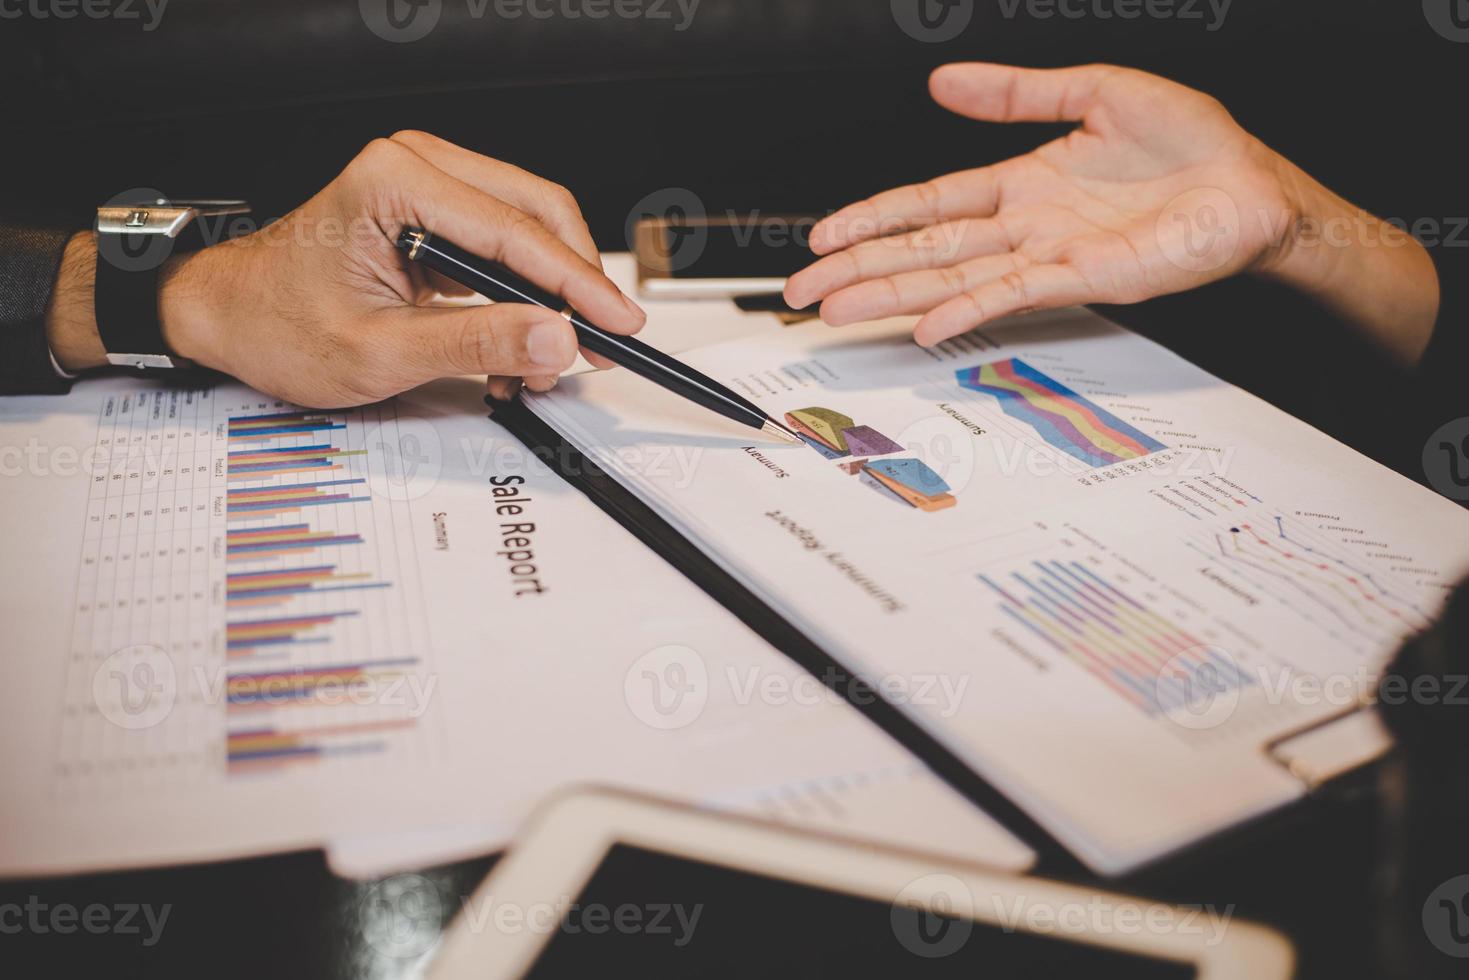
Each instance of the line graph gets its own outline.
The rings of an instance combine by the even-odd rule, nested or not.
[[[1412,588],[1367,559],[1299,520],[1265,506],[1254,506],[1229,522],[1190,536],[1186,545],[1259,601],[1288,610],[1297,618],[1319,629],[1337,643],[1366,655],[1390,649],[1406,636],[1427,626],[1432,619]]]

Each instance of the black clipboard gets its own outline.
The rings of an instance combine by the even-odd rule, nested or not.
[[[1031,873],[1076,880],[1095,877],[1071,851],[1025,811],[847,669],[685,537],[665,519],[566,440],[519,399],[494,406],[491,419],[524,444],[530,452],[752,630],[855,707],[938,776],[1033,850],[1038,858]],[[1260,747],[1265,756],[1301,782],[1305,791],[1300,801],[1204,838],[1174,855],[1165,856],[1121,876],[1118,880],[1145,879],[1165,864],[1194,861],[1234,842],[1250,842],[1268,826],[1317,809],[1323,803],[1323,790],[1368,767],[1377,753],[1338,763],[1290,752],[1291,744],[1308,740],[1331,727],[1353,725],[1371,713],[1365,705],[1281,735]]]

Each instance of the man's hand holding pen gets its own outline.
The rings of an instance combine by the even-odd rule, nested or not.
[[[575,200],[567,190],[510,165],[471,152],[424,133],[406,132],[372,142],[324,189],[287,216],[249,235],[171,261],[161,276],[159,311],[166,341],[174,353],[233,376],[266,393],[311,407],[335,408],[380,400],[442,376],[488,374],[490,395],[509,398],[522,377],[531,389],[546,390],[575,360],[578,344],[571,324],[556,312],[521,304],[464,307],[433,305],[436,298],[468,295],[463,287],[406,264],[393,242],[404,225],[434,229],[563,297],[610,332],[633,335],[645,323],[645,314],[602,273],[598,253]],[[93,315],[91,280],[97,254],[91,233],[83,233],[69,243],[47,321],[48,339],[63,369],[82,370],[106,363]]]

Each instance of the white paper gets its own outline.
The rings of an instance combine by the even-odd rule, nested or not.
[[[744,312],[729,299],[713,298],[699,300],[651,299],[639,296],[638,301],[648,315],[647,322],[638,336],[640,340],[666,353],[675,354],[688,350],[780,331],[784,326],[774,314]],[[637,297],[637,261],[631,253],[603,255],[604,272],[628,296]]]
[[[685,361],[744,394],[773,416],[828,429],[829,451],[772,443],[624,372],[578,378],[530,403],[551,424],[592,455],[835,657],[887,692],[894,702],[1101,872],[1122,872],[1300,796],[1301,783],[1265,757],[1264,743],[1357,703],[1403,636],[1427,624],[1469,563],[1469,519],[1459,508],[1144,339],[1080,310],[1013,321],[924,350],[910,342],[911,319],[833,329],[817,324],[685,354]],[[657,462],[678,452],[696,460],[691,473],[670,474]],[[943,683],[963,693],[957,704],[932,694]],[[895,494],[907,479],[923,496]]]
[[[876,840],[938,850],[1017,870],[1031,863],[1029,851],[946,787],[854,710],[832,697],[568,486],[485,417],[482,381],[447,381],[386,404],[343,413],[304,413],[235,384],[195,393],[122,380],[84,382],[68,397],[0,400],[0,464],[5,467],[0,604],[6,628],[0,667],[0,875],[38,874],[213,859],[358,841],[354,870],[370,874],[369,841],[389,867],[414,853],[489,851],[505,843],[543,796],[569,785],[598,783],[755,812],[789,786],[907,782],[934,813],[921,821],[863,792],[811,824]]]

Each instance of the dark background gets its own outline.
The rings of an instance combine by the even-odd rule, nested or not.
[[[389,44],[366,29],[356,0],[170,0],[156,30],[144,32],[139,21],[1,19],[0,217],[85,224],[95,203],[131,187],[154,186],[173,196],[247,196],[262,216],[280,215],[323,186],[370,138],[418,128],[533,170],[574,190],[603,248],[621,249],[628,211],[651,190],[691,188],[710,209],[823,211],[886,187],[1021,153],[1056,132],[1051,127],[982,125],[954,118],[926,101],[926,73],[947,60],[984,59],[1045,67],[1101,60],[1155,71],[1218,96],[1245,126],[1350,200],[1383,216],[1449,223],[1464,214],[1466,46],[1435,34],[1417,0],[1235,0],[1217,31],[1198,20],[1003,17],[999,0],[976,0],[969,30],[945,45],[916,42],[897,27],[888,0],[703,0],[689,30],[676,34],[670,22],[469,19],[464,0],[445,0],[438,28],[416,43]],[[0,885],[0,901],[149,902],[174,906],[162,943],[144,949],[135,937],[0,936],[0,973],[25,962],[56,976],[397,976],[409,963],[383,959],[363,937],[367,888],[334,880],[313,853],[210,866]],[[1112,314],[1417,479],[1423,437],[1441,422],[1413,388],[1309,305],[1246,280]],[[1377,819],[1370,781],[1119,886],[1168,899],[1238,905],[1238,914],[1280,926],[1300,943],[1305,976],[1373,976]],[[450,909],[484,874],[488,860],[427,872]]]
[[[95,204],[128,189],[153,186],[174,197],[247,197],[262,218],[282,215],[328,182],[367,141],[402,128],[423,129],[557,180],[576,192],[601,247],[623,250],[628,213],[651,191],[680,186],[697,192],[708,210],[826,211],[886,187],[1005,158],[1055,135],[1056,127],[980,125],[951,115],[927,100],[926,74],[946,60],[984,59],[1047,67],[1103,60],[1159,73],[1218,96],[1245,126],[1349,200],[1381,216],[1451,228],[1469,214],[1461,184],[1466,142],[1462,120],[1469,47],[1435,33],[1419,0],[1234,0],[1217,29],[1206,0],[1173,0],[1201,12],[1201,19],[1031,17],[1023,4],[1007,18],[1008,0],[968,0],[973,18],[959,38],[940,44],[918,42],[898,28],[889,0],[702,0],[687,31],[669,21],[564,19],[472,17],[468,0],[436,0],[443,14],[426,38],[390,44],[368,29],[357,0],[170,0],[152,32],[139,20],[0,19],[0,63],[8,144],[0,155],[0,215],[89,224]],[[1423,441],[1447,416],[1310,306],[1253,282],[1241,281],[1111,314],[1419,481]],[[1363,378],[1387,387],[1381,399],[1359,399]],[[1454,252],[1469,252],[1469,229]],[[1376,408],[1397,403],[1395,419]]]
[[[962,37],[944,44],[919,43],[898,28],[887,0],[703,0],[690,27],[679,34],[669,22],[471,18],[464,0],[441,0],[444,14],[428,37],[412,43],[386,43],[365,27],[356,0],[170,0],[156,30],[144,32],[135,20],[0,20],[0,50],[10,134],[31,136],[8,147],[4,207],[64,204],[87,209],[101,198],[134,186],[157,186],[176,196],[231,193],[249,197],[264,214],[280,214],[323,186],[367,140],[403,128],[421,128],[563,182],[578,194],[603,245],[616,245],[628,209],[649,190],[678,185],[699,192],[710,209],[830,209],[886,185],[1004,158],[1044,138],[1041,128],[970,124],[926,102],[927,71],[948,60],[979,59],[1047,67],[1103,60],[1157,72],[1220,97],[1243,125],[1357,204],[1388,217],[1444,216],[1463,166],[1460,126],[1466,48],[1434,33],[1417,0],[1234,0],[1218,30],[1199,20],[1039,19],[1003,16],[1000,0],[974,0],[974,19]]]

